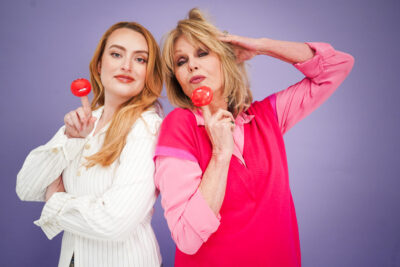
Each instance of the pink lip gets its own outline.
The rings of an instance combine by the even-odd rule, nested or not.
[[[197,75],[198,76],[194,76],[190,79],[190,83],[195,84],[197,84],[201,82],[206,78],[205,76]]]
[[[116,79],[123,83],[130,83],[136,80],[133,79],[135,78],[130,77],[132,76],[124,75],[118,75],[114,77],[116,78]]]

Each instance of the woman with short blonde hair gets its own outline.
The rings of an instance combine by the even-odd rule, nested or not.
[[[164,42],[163,53],[163,68],[166,84],[167,96],[172,104],[179,107],[193,109],[194,107],[189,97],[184,94],[180,85],[176,79],[174,73],[174,45],[177,39],[183,36],[193,44],[199,47],[204,46],[216,53],[220,59],[222,71],[224,77],[223,98],[229,99],[228,106],[228,110],[234,114],[238,114],[248,108],[252,101],[252,95],[250,89],[244,61],[237,63],[234,48],[227,43],[219,41],[218,37],[221,33],[214,25],[203,19],[201,12],[197,9],[193,9],[190,14],[190,18],[179,21],[178,26],[168,34]]]
[[[280,41],[264,38],[251,38],[223,33],[210,24],[198,9],[192,9],[186,19],[179,21],[177,27],[167,35],[163,50],[164,66],[168,97],[177,108],[168,114],[162,124],[155,154],[156,171],[155,182],[161,193],[165,216],[173,238],[177,246],[174,266],[301,266],[300,245],[295,210],[289,185],[288,169],[283,136],[291,127],[314,110],[331,95],[349,73],[353,65],[353,56],[335,50],[327,43],[303,43]],[[284,90],[271,95],[259,101],[252,100],[243,63],[257,55],[271,56],[292,64],[305,75],[304,79]],[[211,103],[204,107],[195,107],[191,102],[190,97],[193,91],[204,86],[211,88],[213,95]]]

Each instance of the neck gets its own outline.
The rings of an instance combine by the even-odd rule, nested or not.
[[[105,124],[109,122],[112,118],[117,108],[118,107],[110,106],[105,104],[104,107],[102,115],[99,122],[104,125]]]
[[[102,115],[99,122],[102,126],[103,125],[109,122],[112,118],[114,114],[119,107],[122,103],[121,101],[118,101],[111,96],[107,96],[107,93],[105,96],[104,107]]]

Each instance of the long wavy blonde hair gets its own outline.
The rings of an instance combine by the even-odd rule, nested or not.
[[[235,116],[249,107],[252,101],[252,94],[249,88],[249,81],[244,63],[237,63],[235,54],[232,45],[223,42],[218,39],[218,35],[222,33],[205,18],[202,12],[197,8],[192,8],[188,14],[188,18],[178,21],[176,28],[170,31],[165,38],[162,52],[164,77],[166,82],[166,89],[168,98],[171,104],[179,107],[193,109],[194,107],[189,97],[185,95],[174,74],[174,45],[179,38],[183,36],[195,47],[199,48],[201,44],[217,54],[220,60],[224,79],[223,84],[223,97],[228,100],[228,110],[234,114]]]
[[[88,168],[98,164],[105,167],[111,165],[120,155],[126,143],[126,139],[130,131],[132,126],[141,115],[145,111],[155,106],[162,108],[157,98],[161,95],[163,81],[160,50],[157,43],[151,33],[141,25],[135,22],[120,22],[111,26],[104,34],[99,42],[89,66],[90,70],[91,83],[94,96],[91,105],[92,110],[97,109],[104,105],[104,88],[101,82],[100,75],[98,71],[99,62],[101,61],[108,38],[116,30],[122,28],[127,28],[142,34],[146,40],[149,50],[149,55],[147,65],[144,89],[137,95],[120,105],[114,114],[105,136],[104,142],[100,151],[91,156],[87,157],[87,162],[86,167]]]

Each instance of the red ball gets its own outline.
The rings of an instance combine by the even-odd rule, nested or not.
[[[71,91],[74,95],[78,97],[82,97],[87,95],[90,93],[91,89],[91,85],[89,81],[83,78],[82,78],[74,80],[71,84]]]
[[[198,107],[205,106],[211,103],[213,96],[213,92],[210,87],[205,86],[202,86],[197,88],[192,92],[191,99],[194,105]]]

